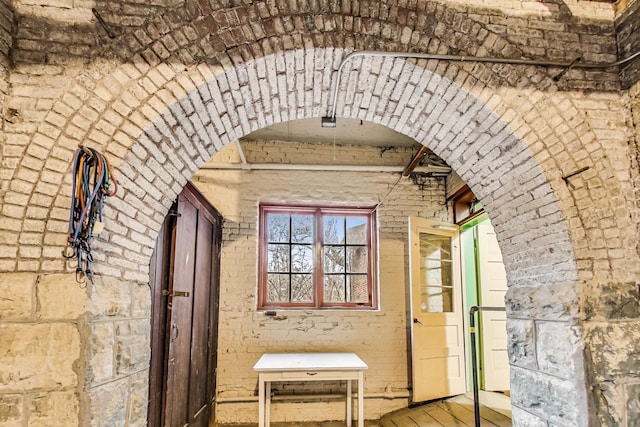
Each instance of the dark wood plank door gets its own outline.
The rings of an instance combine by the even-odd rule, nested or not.
[[[154,326],[164,330],[153,331],[152,346],[152,372],[150,386],[149,422],[151,426],[174,427],[208,427],[212,413],[212,406],[215,395],[215,372],[216,366],[219,281],[219,260],[222,220],[219,214],[192,185],[188,184],[180,195],[164,226],[172,230],[160,234],[165,241],[157,243],[155,265],[156,275],[166,274],[165,281],[156,279],[152,299],[160,305],[154,305]],[[164,258],[169,265],[164,267],[157,257],[162,253],[166,254]],[[163,357],[162,363],[158,362],[161,353]],[[156,379],[161,373],[162,381]],[[158,299],[158,290],[163,297]]]

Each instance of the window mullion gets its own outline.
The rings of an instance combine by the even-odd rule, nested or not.
[[[293,252],[292,250],[293,246],[292,242],[293,226],[293,215],[289,214],[289,229],[288,248],[289,256],[288,277],[289,281],[288,290],[288,299],[289,303],[293,302],[293,289],[292,291],[293,283]]]
[[[345,303],[350,302],[351,299],[349,283],[349,270],[347,238],[347,217],[345,216],[343,223],[343,229],[344,241],[343,245],[344,257],[344,289]]]
[[[313,276],[315,303],[315,307],[322,307],[324,303],[324,288],[323,284],[324,280],[324,262],[323,231],[323,223],[322,212],[318,209],[314,213],[315,229],[314,237],[315,259],[314,272]]]

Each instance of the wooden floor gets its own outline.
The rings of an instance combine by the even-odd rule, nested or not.
[[[399,410],[386,415],[382,419],[375,421],[365,421],[365,427],[452,427],[475,426],[473,400],[466,396],[462,395],[444,400],[432,402],[418,406]],[[502,409],[481,406],[481,427],[512,427],[510,411]],[[307,422],[299,423],[271,423],[271,427],[343,427],[345,422]],[[234,424],[227,427],[247,427],[251,425]],[[352,426],[357,426],[357,422],[353,422]],[[221,424],[215,427],[223,427]]]
[[[475,426],[473,400],[463,395],[444,400],[430,403],[412,408],[403,409],[384,416],[379,423],[380,427],[430,427],[453,426]],[[509,411],[480,406],[481,426],[511,427],[512,424]]]

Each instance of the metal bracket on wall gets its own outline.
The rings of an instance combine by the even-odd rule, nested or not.
[[[569,179],[575,176],[588,170],[589,168],[589,166],[585,166],[569,174],[562,176],[562,178],[565,182],[567,184],[572,186],[573,187],[569,181]]]
[[[190,293],[185,291],[171,291],[163,290],[162,293],[163,296],[180,297],[189,297],[190,295]]]
[[[96,8],[92,8],[92,12],[96,18],[98,22],[103,28],[107,34],[109,38],[113,39],[117,37],[117,35],[113,30],[106,22],[99,12]]]

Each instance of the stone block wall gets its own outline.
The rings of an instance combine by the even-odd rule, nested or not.
[[[54,419],[57,425],[77,425],[79,421],[80,402],[78,392],[81,388],[84,375],[82,356],[86,335],[82,331],[85,323],[84,314],[88,301],[86,290],[76,283],[72,276],[65,274],[51,274],[15,273],[0,276],[0,425],[52,425]]]
[[[638,322],[640,315],[640,282],[637,276],[615,285],[611,285],[600,290],[601,298],[609,308],[592,310],[587,306],[587,314],[589,321],[585,322],[585,349],[592,369],[591,375],[594,386],[592,390],[592,398],[597,409],[596,417],[598,425],[637,425],[640,418],[640,411],[638,403],[638,394],[640,366],[635,359],[627,357],[625,352],[615,349],[630,349],[637,348],[637,338],[640,333]],[[628,196],[635,202],[636,209],[631,211],[631,225],[628,229],[635,234],[637,253],[640,253],[640,194],[640,167],[638,161],[640,157],[640,57],[621,67],[622,83],[629,88],[628,99],[630,113],[627,117],[629,127],[628,138],[630,150],[629,156],[628,171],[633,183],[632,193]],[[620,60],[640,51],[640,1],[629,1],[616,19],[616,30]],[[616,345],[612,348],[603,343],[615,341]],[[605,238],[612,239],[616,237],[609,233]]]
[[[0,274],[0,398],[0,425],[31,425],[54,426],[95,425],[109,427],[117,425],[144,425],[146,421],[146,404],[148,397],[148,366],[150,353],[149,288],[136,285],[127,288],[118,280],[97,276],[94,284],[77,283],[73,274],[31,273]],[[83,408],[93,404],[96,408],[90,418],[84,415]],[[93,388],[87,388],[87,384],[94,384]]]
[[[606,408],[626,406],[626,417],[615,416],[620,410],[603,410],[599,415],[600,422],[609,425],[616,424],[634,426],[640,425],[640,406],[638,397],[640,389],[640,365],[637,358],[629,357],[611,350],[603,348],[602,343],[608,339],[613,339],[621,347],[638,349],[637,337],[640,332],[637,321],[640,317],[640,308],[637,302],[640,297],[640,279],[636,278],[628,282],[618,294],[612,293],[608,318],[610,322],[593,322],[590,329],[590,346],[594,367],[594,373],[603,386],[597,388],[594,398]],[[636,82],[629,91],[629,101],[632,114],[630,118],[630,127],[631,131],[629,144],[633,152],[631,159],[630,172],[635,184],[632,196],[638,208],[634,217],[635,227],[629,229],[635,231],[638,253],[640,253],[640,105],[640,82]],[[620,381],[621,376],[626,376],[626,380]],[[635,76],[640,75],[635,71]]]
[[[250,369],[264,351],[354,351],[370,366],[365,373],[365,412],[368,419],[375,419],[389,411],[407,406],[409,393],[408,350],[408,297],[409,293],[407,240],[409,216],[450,221],[445,205],[445,180],[428,179],[421,188],[406,178],[399,180],[400,172],[297,171],[293,170],[259,171],[202,170],[194,175],[194,183],[225,218],[222,244],[218,373],[216,419],[222,423],[255,423],[257,419],[256,393],[257,375]],[[379,310],[279,310],[274,318],[257,311],[257,238],[258,202],[360,206],[373,206],[382,202],[378,211],[379,247]],[[383,152],[377,147],[260,141],[241,143],[249,163],[308,163],[311,157],[321,165],[336,156],[337,164],[371,164],[390,163],[401,168],[408,163],[416,150],[411,148],[398,148]],[[344,405],[342,401],[312,399],[305,403],[305,411],[292,410],[297,403],[274,403],[273,421],[307,421],[343,418]],[[339,384],[320,384],[321,390],[309,384],[273,384],[278,393],[336,393],[342,390]]]
[[[100,275],[91,286],[91,299],[87,311],[87,322],[84,326],[85,351],[86,397],[85,408],[92,407],[91,412],[82,414],[81,425],[102,426],[146,426],[149,376],[148,371],[150,356],[150,290],[147,285],[129,281],[125,281],[104,275]]]

